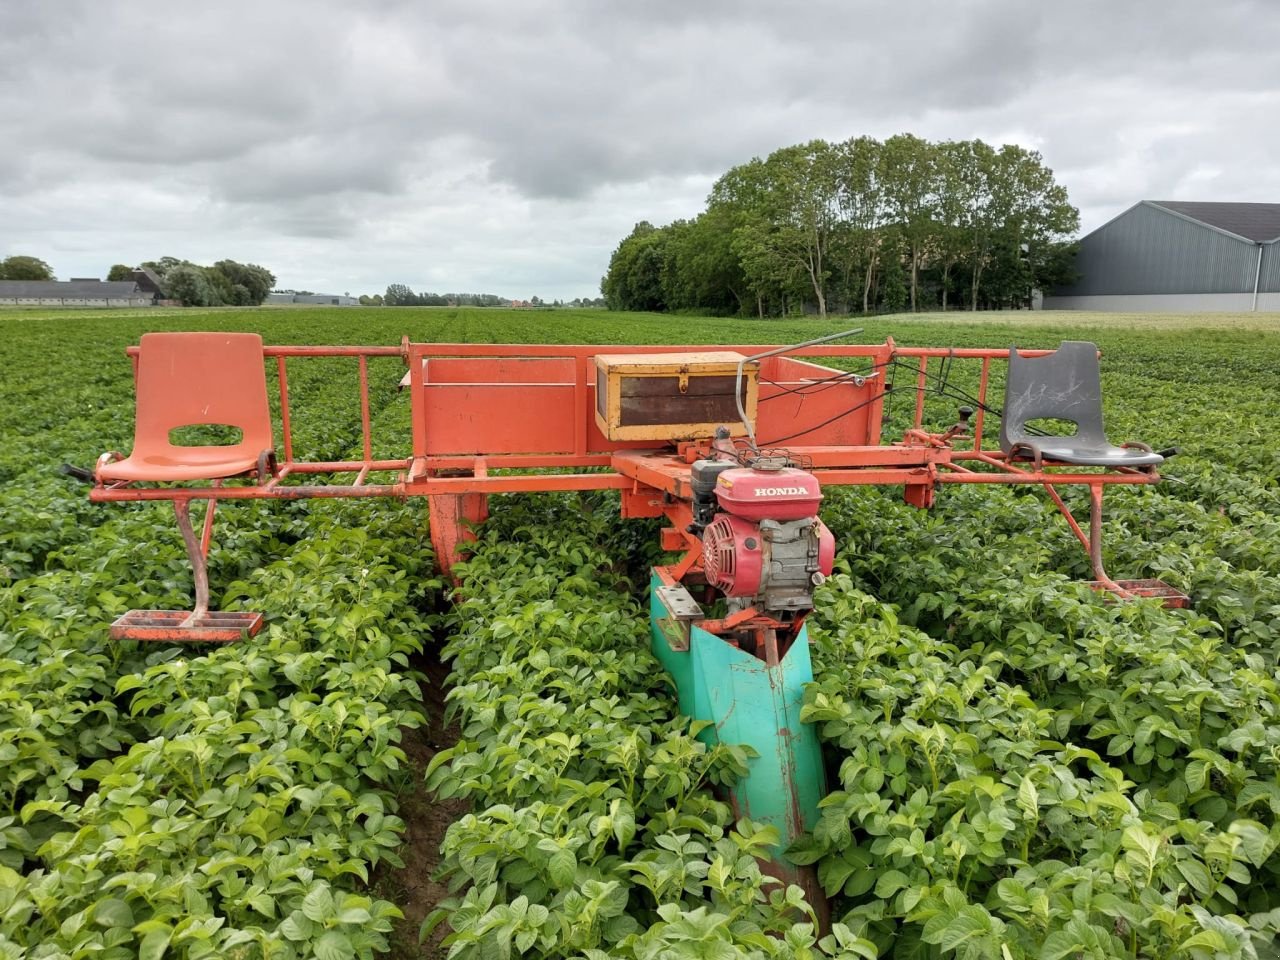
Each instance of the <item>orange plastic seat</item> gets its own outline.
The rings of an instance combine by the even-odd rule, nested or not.
[[[141,337],[137,371],[135,437],[132,453],[123,460],[99,464],[98,474],[101,481],[177,481],[226,478],[257,469],[261,455],[274,449],[261,336],[249,333],[178,332],[145,334]],[[214,446],[176,446],[170,442],[170,430],[191,425],[228,425],[242,430],[240,443]]]

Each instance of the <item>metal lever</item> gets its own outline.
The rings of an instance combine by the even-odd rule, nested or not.
[[[92,471],[67,463],[63,463],[58,469],[59,474],[71,477],[82,482],[92,485],[96,481]]]

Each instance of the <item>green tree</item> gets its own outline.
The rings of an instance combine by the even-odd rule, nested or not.
[[[693,309],[719,314],[744,313],[746,309],[748,285],[741,261],[734,251],[732,222],[723,208],[710,208],[692,221],[678,221],[671,225],[664,264],[663,285],[667,304],[670,309]]]
[[[6,258],[0,262],[0,280],[49,281],[56,279],[49,265],[41,259],[32,256],[14,255]]]
[[[214,299],[216,295],[210,286],[204,270],[192,264],[181,264],[168,270],[165,281],[169,298],[178,300],[185,306],[203,306],[216,305]]]
[[[244,264],[231,260],[219,260],[211,269],[218,272],[227,281],[229,301],[241,305],[259,305],[264,302],[275,282],[275,276],[267,269],[255,264]]]
[[[953,268],[970,252],[971,234],[966,228],[970,208],[975,201],[974,193],[978,185],[976,167],[978,154],[977,141],[947,141],[934,146],[938,181],[938,201],[936,209],[936,259],[940,271],[939,282],[942,310],[947,310]]]
[[[889,200],[886,183],[883,143],[869,137],[858,137],[838,145],[838,189],[837,198],[843,230],[843,241],[839,247],[845,267],[846,289],[853,294],[852,282],[856,277],[860,282],[863,314],[870,310],[877,268],[880,259],[884,228],[889,219]]]
[[[169,256],[165,256],[156,261],[146,261],[141,265],[151,269],[164,281],[170,271],[189,262]]]
[[[1081,278],[1076,266],[1076,259],[1079,249],[1079,242],[1058,241],[1040,244],[1032,248],[1030,257],[1033,274],[1033,282],[1035,289],[1048,292],[1058,287],[1072,285]]]
[[[974,153],[977,161],[971,173],[973,190],[968,212],[971,272],[971,308],[977,310],[983,272],[994,262],[998,247],[1006,258],[1021,252],[1021,245],[1038,249],[1037,258],[1041,256],[1051,243],[1063,239],[1078,229],[1078,211],[1068,203],[1066,190],[1055,182],[1051,170],[1044,166],[1040,154],[1015,145],[1004,145],[998,151],[979,141],[974,141]]]
[[[109,281],[130,281],[133,277],[133,268],[123,264],[115,264],[109,269],[106,279]]]
[[[834,144],[819,140],[782,149],[731,168],[713,185],[704,214],[659,228],[644,220],[616,248],[600,286],[611,309],[696,309],[746,312],[752,300],[757,314],[794,311],[813,301],[823,317],[833,302],[849,306],[860,298],[864,313],[885,302],[897,310],[898,273],[912,311],[921,309],[937,287],[944,310],[958,279],[968,270],[969,302],[1022,303],[1061,271],[1061,244],[1078,226],[1078,214],[1037,153],[1010,144],[997,149],[981,141],[933,143],[902,133],[883,143],[865,136]]]
[[[405,306],[416,305],[419,297],[405,284],[392,283],[387,287],[384,298],[385,306]]]
[[[910,243],[900,227],[896,227],[885,234],[881,259],[883,264],[882,291],[882,305],[885,311],[892,313],[902,312],[909,302],[908,274],[903,265],[903,258],[909,255]]]
[[[765,161],[756,160],[731,170],[713,187],[711,204],[737,207],[740,224],[735,230],[735,242],[749,275],[754,272],[758,278],[793,278],[798,272],[807,280],[822,318],[827,315],[827,286],[832,266],[832,246],[839,235],[839,195],[838,154],[827,141],[817,140],[773,152]]]
[[[936,234],[936,220],[938,213],[938,169],[935,146],[911,134],[899,134],[884,141],[881,157],[882,176],[889,215],[894,221],[907,258],[911,311],[919,310],[919,273],[924,258]]]
[[[636,224],[631,234],[622,241],[611,256],[608,270],[600,286],[610,310],[661,311],[667,309],[663,280],[665,269],[665,245],[671,231],[660,231],[645,220]]]

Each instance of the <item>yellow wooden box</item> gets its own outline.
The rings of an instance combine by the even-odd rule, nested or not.
[[[596,418],[599,428],[609,440],[680,440],[712,437],[717,427],[725,425],[733,436],[745,435],[746,428],[739,417],[734,398],[735,373],[743,355],[728,351],[643,354],[602,354],[596,356]],[[758,394],[758,363],[745,363],[742,376],[743,409],[754,424]]]

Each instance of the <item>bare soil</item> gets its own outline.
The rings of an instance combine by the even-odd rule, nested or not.
[[[425,943],[419,943],[419,933],[423,920],[449,894],[446,885],[435,880],[434,875],[440,863],[440,847],[449,825],[469,811],[468,802],[461,800],[438,801],[424,785],[425,769],[435,754],[457,742],[458,730],[444,721],[447,666],[435,659],[434,651],[428,650],[422,661],[413,665],[426,676],[422,691],[425,722],[419,729],[403,729],[401,745],[407,755],[408,763],[398,814],[406,823],[404,842],[397,852],[406,866],[398,869],[382,866],[375,872],[372,885],[375,895],[397,904],[405,915],[390,935],[392,960],[412,958],[444,958],[446,951],[439,945],[448,929],[442,924]]]

